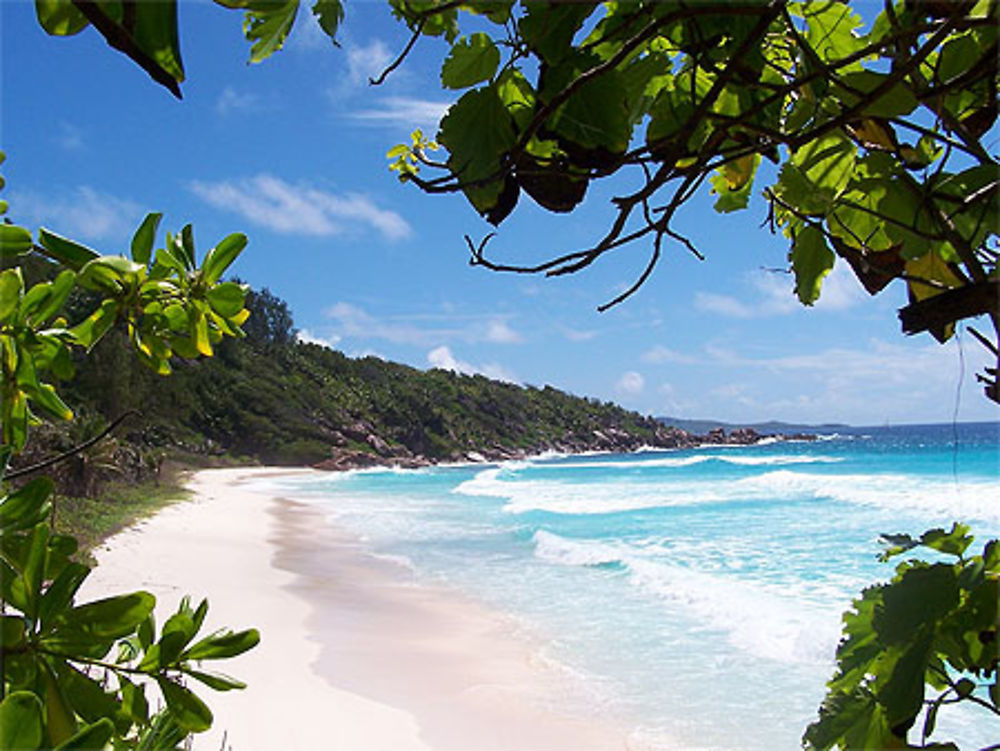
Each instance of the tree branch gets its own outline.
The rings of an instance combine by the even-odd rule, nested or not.
[[[27,467],[8,472],[3,478],[7,480],[14,479],[47,468],[65,460],[85,450],[99,441],[112,431],[128,417],[141,414],[136,410],[132,409],[125,412],[117,418],[98,434],[81,444],[51,458]]]

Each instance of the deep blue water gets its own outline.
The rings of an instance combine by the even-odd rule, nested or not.
[[[282,493],[325,508],[334,522],[360,535],[372,552],[409,566],[419,580],[444,583],[520,619],[528,629],[548,640],[545,657],[577,675],[585,691],[564,700],[631,721],[636,748],[729,749],[793,749],[815,713],[831,673],[842,613],[864,585],[891,577],[891,566],[877,562],[879,533],[919,532],[960,519],[972,525],[979,542],[1000,535],[1000,423],[855,429],[815,441],[613,455],[555,457],[512,463],[401,471],[377,470],[281,481]],[[988,727],[982,711],[939,720],[942,735],[975,747],[1000,740],[1000,722]]]

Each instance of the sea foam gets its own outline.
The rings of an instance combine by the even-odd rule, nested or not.
[[[839,610],[815,606],[798,587],[770,587],[733,576],[708,573],[654,559],[627,545],[584,540],[571,540],[544,530],[539,530],[534,534],[535,556],[543,561],[566,566],[620,568],[633,586],[660,599],[668,610],[682,613],[691,620],[690,628],[722,632],[731,646],[759,658],[786,663],[826,664],[831,660],[839,635]]]
[[[989,480],[965,480],[958,482],[950,478],[916,478],[902,474],[837,474],[778,469],[751,476],[726,479],[677,479],[666,476],[655,482],[628,481],[618,477],[590,482],[563,482],[556,479],[530,479],[530,473],[523,476],[496,468],[483,470],[453,489],[453,493],[506,499],[504,512],[516,514],[538,511],[561,514],[594,515],[656,508],[749,502],[829,501],[874,507],[892,511],[913,511],[943,519],[958,518],[1000,522],[1000,484]]]

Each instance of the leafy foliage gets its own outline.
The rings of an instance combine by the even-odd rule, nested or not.
[[[30,428],[45,418],[68,421],[74,415],[55,389],[55,381],[72,379],[75,373],[74,352],[92,351],[112,328],[121,330],[140,361],[160,376],[171,372],[171,358],[209,355],[224,336],[243,336],[240,324],[250,315],[243,305],[246,291],[242,285],[218,280],[247,244],[243,235],[230,235],[206,253],[199,268],[190,225],[154,251],[159,215],[149,214],[131,241],[131,257],[103,255],[44,228],[36,233],[9,223],[0,239],[0,438],[0,599],[4,605],[0,623],[0,738],[3,748],[33,749],[120,748],[174,749],[187,734],[207,729],[213,720],[209,708],[181,682],[187,677],[219,691],[243,687],[238,681],[201,670],[201,661],[231,657],[253,647],[260,638],[255,630],[197,637],[209,606],[206,600],[193,609],[186,597],[157,636],[153,620],[154,596],[140,591],[78,605],[74,599],[90,568],[74,559],[77,539],[51,532],[53,481],[41,476],[6,492],[10,457],[24,448]],[[154,681],[166,705],[162,711],[151,714],[145,690]],[[46,279],[25,281],[38,273],[39,257],[48,258]],[[45,17],[61,29],[74,18],[70,15]],[[67,320],[74,290],[85,292],[75,298],[77,320]],[[39,4],[40,14],[52,7]]]
[[[590,182],[633,173],[629,192],[611,199],[617,213],[607,232],[591,246],[530,265],[511,265],[486,257],[487,238],[477,245],[466,237],[474,263],[495,270],[556,275],[580,271],[604,254],[641,239],[651,241],[650,263],[635,284],[601,309],[634,294],[657,264],[665,238],[701,254],[673,225],[678,213],[708,181],[721,213],[746,209],[761,163],[772,162],[775,179],[764,191],[770,227],[788,237],[798,299],[813,305],[837,256],[848,263],[866,290],[875,295],[894,279],[905,280],[912,304],[901,312],[905,333],[929,332],[945,341],[959,319],[987,315],[993,338],[974,333],[1000,360],[997,263],[998,161],[985,145],[997,118],[997,3],[987,0],[949,3],[887,2],[868,28],[849,4],[828,0],[807,3],[738,1],[582,3],[390,2],[414,36],[445,36],[451,46],[440,71],[444,86],[465,91],[443,118],[437,139],[450,153],[445,162],[428,159],[421,137],[388,152],[399,178],[432,193],[463,192],[477,212],[497,226],[514,210],[522,191],[549,211],[570,212],[583,201]],[[1000,402],[994,368],[980,375],[989,397]],[[460,36],[465,21],[483,31]]]
[[[844,637],[837,650],[838,668],[819,713],[819,719],[808,728],[802,740],[807,748],[928,748],[941,709],[956,704],[975,704],[1000,717],[1000,662],[998,658],[998,615],[1000,608],[1000,541],[990,540],[979,555],[965,556],[973,541],[967,526],[956,523],[950,531],[934,529],[915,539],[907,535],[887,535],[883,561],[919,548],[939,554],[934,562],[916,558],[900,562],[891,582],[866,589],[844,617]],[[954,743],[937,741],[932,748],[955,749]],[[916,728],[918,745],[911,745],[909,735]],[[927,686],[934,692],[928,699]]]
[[[201,669],[201,661],[233,657],[253,647],[260,639],[256,631],[220,632],[197,638],[209,606],[204,600],[194,609],[185,597],[158,635],[153,618],[154,596],[142,591],[77,605],[74,597],[91,569],[72,559],[77,547],[75,538],[50,533],[52,480],[42,476],[0,497],[0,593],[7,609],[0,622],[4,698],[0,706],[0,735],[3,749],[100,748],[111,742],[115,748],[173,749],[186,734],[207,729],[212,721],[211,711],[180,680],[186,677],[220,691],[244,687],[239,681]],[[158,685],[167,707],[163,712],[151,714],[146,689],[152,680]],[[2,451],[4,470],[11,447],[5,446]]]

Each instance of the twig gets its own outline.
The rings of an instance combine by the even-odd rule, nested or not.
[[[381,85],[392,72],[402,64],[414,46],[421,34],[428,16],[424,16],[419,22],[412,34],[410,39],[400,54],[375,78],[369,77],[369,84],[375,86]]]
[[[40,470],[58,463],[88,448],[98,442],[127,418],[133,415],[140,415],[139,411],[133,409],[125,412],[117,418],[102,431],[90,439],[79,445],[48,459],[30,466],[9,472],[4,476],[5,480],[14,479]]]

